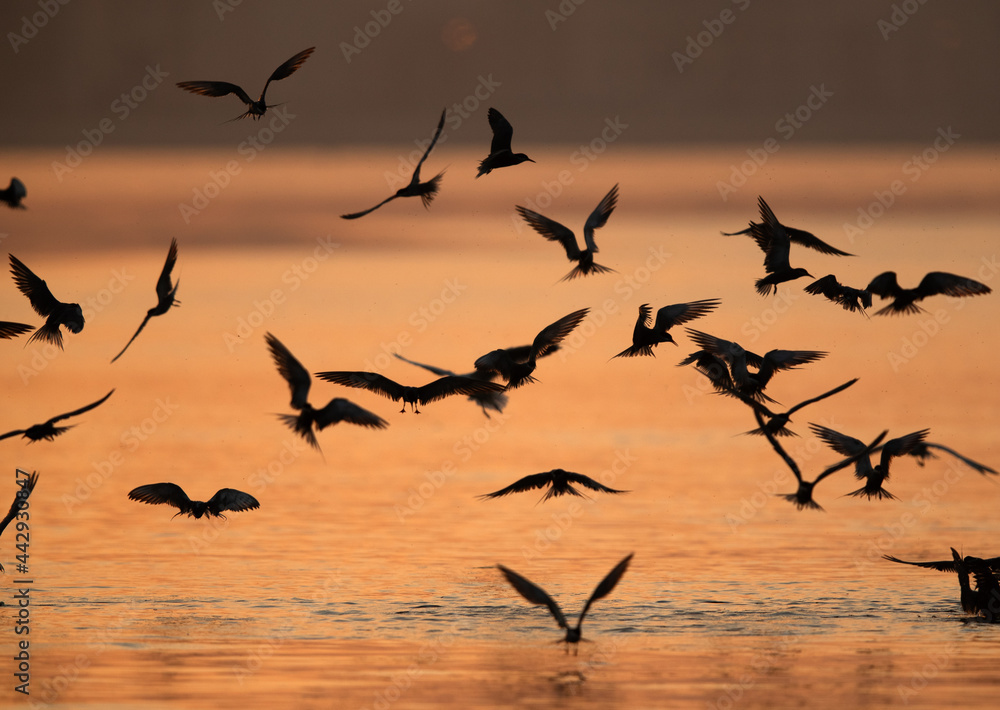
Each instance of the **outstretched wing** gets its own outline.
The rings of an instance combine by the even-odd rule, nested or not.
[[[55,416],[47,421],[47,424],[52,424],[61,420],[82,414],[95,408],[108,399],[115,390],[114,388],[105,395],[105,396],[98,400],[85,406],[71,412]]]
[[[826,427],[816,424],[810,423],[809,426],[812,431],[831,448],[836,452],[844,456],[855,456],[866,448],[864,442]]]
[[[544,488],[552,483],[552,476],[551,472],[546,472],[527,476],[504,488],[494,492],[477,496],[482,499],[489,499],[501,497],[514,493],[519,493]]]
[[[556,602],[542,589],[517,573],[503,566],[498,564],[498,568],[504,575],[508,581],[525,599],[534,604],[547,606],[560,627],[566,629],[568,626],[564,615]]]
[[[291,406],[296,409],[301,409],[306,406],[311,382],[309,373],[281,342],[268,331],[264,336],[274,361],[280,374],[287,382],[290,388],[292,397]]]
[[[516,210],[522,217],[535,231],[549,240],[558,242],[562,245],[569,260],[573,261],[579,260],[581,252],[578,246],[574,233],[563,225],[540,214],[521,206],[515,206]]]
[[[22,487],[20,487],[8,512],[4,518],[0,522],[0,536],[10,522],[16,517],[24,505],[34,488],[37,482],[38,476],[38,472],[32,472]]]
[[[243,103],[249,106],[254,102],[241,86],[232,83],[219,81],[186,81],[175,84],[177,87],[189,92],[200,95],[212,97],[219,97],[227,95],[231,93],[236,95]]]
[[[499,111],[491,107],[488,111],[488,122],[493,134],[490,153],[493,154],[505,150],[510,150],[511,146],[513,131],[512,125],[509,122]]]
[[[443,129],[446,113],[446,109],[442,111],[436,131],[431,142],[428,146],[417,165],[414,171],[412,179],[412,183],[418,183],[420,170],[424,162],[427,158],[435,145]]]
[[[608,595],[614,588],[627,569],[634,553],[631,553],[618,563],[598,585],[588,600],[581,613],[578,620],[578,626],[581,625],[584,618],[592,603]]]
[[[341,215],[341,218],[351,220],[362,217],[374,211],[398,196],[394,194],[380,202],[374,206],[363,211]]]
[[[398,400],[402,398],[405,388],[389,378],[377,373],[354,371],[327,371],[315,373],[317,377],[326,381],[347,386],[371,391],[394,400]]]
[[[817,396],[799,403],[792,407],[787,411],[786,416],[789,416],[800,409],[808,405],[829,397],[851,386],[857,382],[859,378],[855,378],[851,380]]]
[[[541,357],[547,354],[576,328],[589,312],[589,306],[567,315],[543,329],[534,339],[532,345],[532,351],[536,357]]]
[[[143,485],[133,489],[128,495],[129,499],[149,504],[166,504],[176,508],[182,513],[188,512],[191,508],[191,500],[179,485],[167,482],[160,483]]]
[[[616,208],[618,196],[618,184],[615,185],[592,212],[589,216],[584,226],[584,235],[586,246],[593,253],[598,253],[599,250],[595,242],[594,235],[595,230],[604,226],[613,210]]]
[[[998,471],[984,464],[979,463],[964,456],[951,448],[939,444],[928,442],[923,442],[923,448],[933,448],[941,450],[960,460],[977,471],[978,473],[983,474],[991,473],[997,475]],[[909,454],[919,456],[918,450],[922,447],[917,447]]]
[[[657,312],[655,329],[665,331],[673,327],[701,317],[712,311],[722,302],[718,299],[706,299],[697,301],[670,305],[660,308]]]
[[[263,102],[268,87],[271,82],[280,80],[289,76],[297,70],[315,50],[315,47],[310,47],[298,53],[286,61],[274,70],[266,82],[261,94],[261,101]]]
[[[251,495],[235,489],[228,488],[224,488],[217,491],[206,504],[208,509],[215,514],[225,511],[233,511],[238,512],[247,510],[258,509],[260,505],[256,498]]]
[[[34,326],[14,322],[0,321],[0,339],[11,339],[19,335],[33,330]]]
[[[902,560],[890,555],[883,555],[883,558],[889,561],[931,569],[943,572],[957,572],[955,560],[916,562]]]
[[[448,396],[459,394],[470,396],[491,393],[498,393],[503,392],[505,388],[503,385],[486,380],[469,378],[464,376],[445,376],[416,389],[419,404],[425,404],[442,399]]]
[[[889,440],[883,447],[881,452],[880,463],[883,475],[888,475],[891,459],[897,457],[905,455],[911,451],[923,441],[929,432],[929,429],[925,429]]]
[[[414,361],[403,356],[397,353],[392,353],[394,357],[410,364],[423,368],[440,377],[447,376],[455,376],[458,374],[449,370]]]
[[[176,238],[172,238],[167,256],[156,285],[156,289],[159,305],[172,304],[176,288],[171,281],[171,274],[177,260],[178,250]]]
[[[10,270],[17,288],[28,298],[34,310],[41,316],[49,316],[60,304],[48,288],[44,280],[35,275],[32,271],[13,255],[9,253]]]
[[[137,329],[134,334],[123,348],[111,361],[113,363],[120,358],[140,333],[144,328],[152,316],[147,313],[140,325]]]
[[[314,420],[317,428],[321,430],[327,426],[343,421],[362,426],[373,428],[385,428],[389,423],[377,415],[344,398],[334,398],[323,408],[315,411]]]
[[[873,278],[865,289],[866,290],[885,299],[898,297],[902,292],[897,280],[897,276],[895,272],[887,271]]]
[[[916,289],[919,299],[934,295],[942,294],[954,297],[961,297],[991,293],[991,289],[978,281],[968,278],[944,272],[931,272],[925,275]]]
[[[589,489],[600,492],[617,494],[618,493],[626,493],[630,491],[610,488],[587,476],[572,472],[566,472],[566,477],[568,481],[579,484]]]

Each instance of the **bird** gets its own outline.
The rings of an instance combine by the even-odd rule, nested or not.
[[[757,280],[754,285],[758,293],[765,296],[777,291],[778,284],[794,280],[806,276],[812,276],[805,268],[792,268],[789,261],[791,241],[791,237],[787,230],[777,219],[763,198],[759,198],[759,206],[761,217],[761,223],[751,223],[748,229],[751,236],[765,254],[764,265],[767,276]],[[826,247],[825,243],[818,242]]]
[[[344,398],[332,398],[323,409],[315,409],[307,402],[311,381],[309,373],[282,343],[268,331],[265,338],[274,362],[279,372],[289,385],[291,392],[291,406],[299,411],[299,415],[279,414],[278,417],[316,449],[321,450],[312,428],[320,430],[343,421],[362,426],[379,429],[387,427],[388,423],[384,419]]]
[[[438,191],[442,177],[445,171],[443,170],[427,182],[420,183],[420,169],[436,143],[443,129],[446,111],[443,110],[434,136],[417,165],[408,184],[400,189],[393,195],[385,199],[373,207],[363,211],[341,215],[342,219],[356,219],[366,215],[398,197],[420,196],[424,208],[428,208]]]
[[[11,339],[34,329],[34,326],[30,325],[7,321],[0,321],[0,339]]]
[[[948,447],[940,444],[930,442],[922,441],[912,448],[907,454],[917,459],[918,465],[924,466],[927,459],[938,457],[930,450],[933,449],[943,451],[958,459],[975,470],[979,473],[984,475],[989,474],[1000,475],[996,469],[968,458]]]
[[[351,387],[369,390],[395,401],[403,401],[401,413],[405,413],[407,403],[415,413],[421,413],[417,405],[424,405],[455,394],[471,395],[491,392],[498,393],[505,389],[502,385],[489,381],[460,376],[445,376],[419,387],[404,386],[378,373],[358,371],[327,371],[315,373],[317,377],[326,381]]]
[[[181,305],[175,298],[180,279],[175,283],[171,283],[171,273],[177,260],[177,242],[174,237],[171,242],[166,260],[156,285],[156,292],[158,300],[157,305],[149,309],[141,324],[126,345],[110,362],[114,363],[123,354],[143,329],[151,317],[162,315],[168,312],[171,307]]]
[[[943,572],[955,572],[958,576],[961,593],[960,600],[962,608],[966,613],[976,614],[988,607],[991,600],[991,586],[995,587],[996,581],[991,585],[983,573],[1000,573],[1000,557],[986,559],[975,557],[964,557],[951,547],[952,560],[917,562],[902,560],[890,555],[883,555],[884,559],[892,562],[916,566]],[[972,589],[969,580],[970,572],[977,578],[977,589]]]
[[[751,222],[749,227],[733,233],[720,232],[725,236],[747,235],[755,238],[753,228],[755,226],[770,225],[772,229],[780,227],[787,236],[790,242],[811,248],[825,254],[841,256],[855,256],[836,248],[818,238],[810,232],[784,225],[779,222],[762,196],[758,196],[758,205],[761,216],[761,223],[755,223]]]
[[[95,408],[107,400],[115,390],[113,389],[102,398],[71,412],[55,416],[43,423],[34,425],[26,429],[15,430],[0,435],[0,440],[19,435],[23,438],[29,439],[29,443],[41,440],[51,441],[71,428],[76,425],[61,427],[54,426],[56,422],[82,414]]]
[[[527,600],[533,604],[547,606],[560,627],[566,631],[563,642],[567,644],[566,650],[568,654],[569,644],[578,644],[582,639],[581,627],[585,616],[593,602],[605,597],[613,590],[627,569],[634,553],[630,553],[613,568],[597,586],[587,601],[579,617],[575,627],[570,627],[560,607],[544,590],[517,573],[499,564],[497,566],[510,584]]]
[[[604,197],[587,219],[583,229],[585,248],[581,250],[573,232],[563,225],[522,206],[515,206],[516,210],[527,223],[538,233],[550,241],[555,241],[561,244],[569,260],[579,262],[561,281],[569,280],[592,273],[611,273],[615,270],[594,262],[594,256],[599,250],[594,239],[594,231],[606,224],[610,215],[617,205],[618,193],[617,183]]]
[[[207,502],[191,500],[179,485],[168,482],[143,485],[135,488],[128,493],[128,499],[149,504],[167,504],[180,510],[173,517],[184,514],[198,519],[204,516],[227,519],[223,512],[228,511],[240,512],[260,508],[260,503],[251,495],[235,489],[223,488],[217,491]]]
[[[38,476],[38,472],[33,472],[26,478],[18,478],[19,489],[15,495],[14,499],[7,514],[0,522],[0,535],[27,505],[27,501],[33,490],[37,482]],[[0,564],[0,572],[4,572],[3,564]],[[17,468],[18,474],[27,473]]]
[[[805,292],[816,295],[822,295],[831,301],[840,305],[847,311],[858,311],[867,317],[866,309],[872,306],[872,293],[865,289],[858,289],[840,284],[832,273],[822,278],[816,280],[804,288]]]
[[[36,313],[47,318],[45,324],[37,329],[28,342],[40,339],[63,349],[63,338],[58,326],[63,325],[73,333],[80,333],[84,326],[84,317],[81,307],[75,303],[64,303],[55,298],[44,281],[33,273],[30,269],[14,256],[9,254],[12,275],[17,288],[27,297]]]
[[[804,407],[843,391],[857,382],[859,378],[855,378],[815,397],[806,400],[781,413],[773,413],[767,407],[753,399],[742,395],[735,390],[734,391],[746,404],[767,417],[766,429],[776,436],[798,436],[794,432],[787,428],[791,415]],[[763,435],[764,431],[760,427],[743,433],[751,435]]]
[[[904,289],[899,286],[895,272],[887,271],[875,277],[865,289],[884,299],[892,299],[891,303],[877,311],[874,315],[885,315],[908,314],[926,312],[915,302],[934,295],[947,295],[953,297],[962,297],[988,294],[992,292],[988,286],[972,279],[944,272],[931,272],[925,275],[915,289]]]
[[[880,462],[873,467],[867,456],[861,455],[855,463],[855,477],[860,480],[865,480],[865,485],[861,488],[846,494],[851,496],[884,499],[895,499],[896,497],[882,487],[883,482],[888,479],[890,463],[892,459],[906,454],[914,447],[924,440],[930,429],[923,429],[887,441],[881,448]],[[836,452],[846,456],[855,456],[868,449],[863,442],[824,426],[811,423],[810,428],[817,436]]]
[[[513,128],[507,119],[497,110],[491,107],[488,111],[487,118],[493,134],[489,155],[480,162],[476,178],[489,173],[495,169],[516,165],[526,161],[535,162],[525,154],[512,152],[511,144],[513,132]]]
[[[775,437],[768,429],[760,412],[754,409],[754,414],[759,426],[772,447],[786,463],[798,481],[798,488],[794,494],[779,494],[786,500],[793,503],[799,510],[806,508],[823,510],[822,506],[815,502],[812,496],[815,486],[825,478],[834,473],[854,463],[859,459],[869,454],[887,435],[887,431],[883,431],[873,442],[856,454],[826,468],[812,481],[805,481],[797,464],[787,453]]]
[[[522,478],[509,486],[494,492],[477,496],[481,499],[489,499],[501,497],[511,494],[549,487],[545,494],[538,502],[543,502],[553,497],[564,495],[571,495],[581,497],[587,497],[571,485],[576,483],[595,491],[614,494],[625,493],[629,491],[615,489],[605,486],[589,477],[578,473],[570,472],[560,469],[554,469],[547,472],[530,475]]]
[[[515,389],[526,383],[537,381],[532,375],[536,367],[536,359],[552,352],[555,347],[576,328],[589,312],[588,307],[569,314],[544,328],[534,339],[526,359],[521,359],[518,354],[506,349],[494,350],[478,358],[474,363],[475,370],[493,372],[507,380],[507,390]]]
[[[7,204],[11,209],[26,209],[22,202],[23,198],[27,196],[26,188],[22,181],[16,177],[12,177],[7,188],[0,191],[0,202]]]
[[[652,319],[652,309],[649,304],[639,305],[639,314],[633,332],[632,345],[613,357],[655,356],[652,348],[663,342],[677,343],[668,331],[673,327],[703,316],[715,309],[720,303],[720,299],[705,299],[697,301],[675,304],[662,307],[657,311],[655,324]]]
[[[296,54],[278,67],[269,77],[257,101],[252,100],[245,90],[235,84],[219,81],[188,81],[176,83],[177,87],[192,93],[212,97],[220,97],[233,93],[249,108],[246,112],[230,120],[236,120],[251,116],[255,121],[263,116],[268,108],[276,106],[266,104],[265,97],[268,86],[272,81],[276,81],[286,78],[295,72],[309,57],[316,47],[310,47]]]

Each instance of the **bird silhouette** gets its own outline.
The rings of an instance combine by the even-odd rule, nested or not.
[[[173,517],[184,514],[198,519],[204,516],[225,518],[224,511],[240,512],[259,508],[260,504],[252,495],[230,488],[224,488],[217,491],[207,502],[191,500],[179,485],[167,482],[139,486],[129,492],[128,499],[149,504],[167,504],[180,510]]]
[[[890,460],[907,454],[911,449],[921,443],[930,431],[925,429],[889,440],[881,447],[880,463],[873,467],[867,456],[861,456],[855,463],[855,478],[866,481],[864,487],[846,494],[858,497],[863,496],[869,499],[873,497],[895,499],[896,497],[881,486],[889,477]],[[810,428],[817,436],[836,452],[846,456],[853,456],[868,449],[862,441],[838,432],[827,427],[811,423]]]
[[[996,585],[995,578],[990,585],[989,577],[1000,571],[1000,557],[985,559],[974,557],[964,557],[953,548],[950,548],[953,556],[951,560],[915,562],[902,560],[890,555],[883,555],[883,558],[889,561],[945,572],[953,572],[957,574],[961,592],[960,598],[962,609],[968,614],[977,614],[989,607],[992,600],[992,592]],[[969,579],[970,573],[976,577],[977,589],[971,587]],[[996,607],[992,611],[992,616],[996,616]]]
[[[316,47],[310,47],[298,53],[279,66],[269,77],[259,99],[255,101],[240,86],[228,82],[216,81],[190,81],[180,82],[175,84],[180,88],[189,92],[205,96],[220,97],[233,93],[248,107],[248,111],[230,120],[237,120],[250,116],[256,120],[263,116],[268,108],[276,106],[266,104],[265,97],[268,86],[272,81],[276,81],[286,78],[295,72],[313,52]]]
[[[527,358],[522,360],[518,354],[506,349],[497,349],[475,360],[474,366],[477,370],[497,373],[507,381],[507,389],[514,389],[524,384],[537,381],[532,375],[536,367],[536,359],[547,354],[576,328],[589,312],[589,308],[585,308],[567,315],[543,329],[534,339]]]
[[[413,173],[409,184],[401,188],[393,195],[374,206],[366,210],[354,213],[341,215],[342,219],[356,219],[366,215],[394,199],[401,197],[419,196],[424,207],[428,208],[438,191],[443,174],[443,170],[430,180],[426,182],[420,183],[420,169],[436,143],[443,129],[446,112],[443,110],[434,136],[417,165]]]
[[[516,210],[535,231],[549,240],[560,243],[564,249],[569,260],[578,262],[578,265],[560,280],[569,280],[592,273],[609,273],[615,270],[594,262],[594,256],[599,250],[594,239],[594,231],[604,226],[617,204],[618,194],[617,183],[604,197],[585,222],[584,229],[585,248],[581,250],[573,232],[565,226],[538,213],[521,206],[516,206]]]
[[[0,321],[0,339],[11,339],[34,329],[34,326],[20,323],[5,321]]]
[[[35,312],[46,318],[45,324],[37,329],[29,339],[29,343],[38,339],[43,340],[63,349],[63,338],[58,326],[62,325],[75,334],[81,332],[84,326],[84,317],[81,307],[75,303],[64,303],[55,298],[44,281],[36,275],[17,258],[9,254],[12,276],[17,287],[29,300]]]
[[[761,216],[761,222],[757,223],[751,222],[749,227],[739,231],[731,233],[721,232],[726,236],[747,235],[757,239],[753,231],[754,226],[766,226],[774,230],[780,228],[788,238],[789,242],[798,244],[818,251],[827,255],[850,256],[854,255],[838,249],[828,244],[809,232],[781,224],[762,196],[758,196],[758,205]]]
[[[677,343],[668,331],[673,327],[703,316],[715,309],[721,302],[717,299],[707,299],[698,301],[662,306],[657,312],[654,324],[652,317],[652,310],[648,303],[639,306],[639,314],[633,332],[632,345],[613,357],[654,356],[653,347],[664,342]]]
[[[23,198],[27,196],[26,188],[22,181],[16,177],[12,177],[7,188],[0,191],[0,202],[7,204],[11,209],[26,209],[22,202]]]
[[[573,482],[594,491],[617,494],[630,492],[608,487],[584,475],[559,469],[555,469],[547,472],[535,474],[524,477],[509,486],[494,492],[477,496],[482,499],[491,499],[505,496],[513,493],[517,493],[549,487],[545,494],[538,502],[543,502],[553,497],[564,495],[571,495],[581,497],[588,497],[572,486]]]
[[[60,427],[54,426],[56,422],[85,413],[97,407],[107,400],[115,390],[113,389],[102,398],[76,410],[55,416],[41,424],[36,424],[26,429],[15,430],[0,435],[0,440],[19,435],[30,440],[29,443],[41,440],[51,440],[67,431],[75,425]]]
[[[834,275],[830,274],[813,282],[804,288],[805,292],[816,295],[822,295],[831,301],[840,305],[847,311],[858,311],[867,317],[866,309],[872,306],[872,293],[865,289],[857,289],[840,284]]]
[[[953,297],[962,297],[988,294],[992,292],[988,286],[972,279],[944,272],[931,272],[925,275],[916,288],[904,289],[899,286],[895,272],[889,271],[876,276],[865,289],[884,299],[892,299],[891,303],[877,311],[874,315],[889,315],[919,313],[925,311],[915,302],[934,295],[947,295]]]
[[[283,422],[301,436],[313,447],[320,450],[313,428],[320,430],[343,421],[361,426],[372,428],[384,428],[389,425],[384,419],[344,398],[332,398],[323,409],[315,409],[308,403],[308,395],[311,384],[310,374],[281,342],[269,332],[264,336],[279,372],[289,385],[291,392],[291,406],[299,411],[299,415],[281,414],[277,415]]]
[[[749,406],[767,417],[766,429],[776,436],[798,436],[794,432],[787,428],[791,415],[804,407],[829,397],[840,392],[856,383],[859,378],[855,378],[851,380],[817,396],[801,402],[782,413],[771,412],[765,405],[745,396],[734,390],[734,394]],[[764,431],[760,427],[743,433],[751,435],[764,435]]]
[[[627,569],[634,553],[630,553],[615,566],[597,586],[587,601],[579,617],[575,627],[570,627],[560,607],[544,590],[517,573],[499,564],[497,566],[511,585],[527,600],[533,604],[547,606],[560,627],[566,631],[563,642],[567,644],[566,649],[568,654],[569,644],[578,644],[582,639],[581,627],[587,612],[592,604],[596,601],[607,596],[615,587]]]
[[[526,161],[535,162],[525,154],[512,152],[511,144],[513,133],[513,128],[507,119],[497,110],[491,107],[488,111],[488,121],[493,133],[490,152],[488,156],[480,162],[476,178],[489,173],[495,169],[516,165]]]
[[[27,505],[27,501],[33,490],[37,482],[38,476],[38,472],[33,472],[26,478],[17,478],[19,489],[16,494],[8,512],[0,522],[0,537],[6,528],[18,515]],[[0,563],[0,572],[5,572],[4,567]],[[20,474],[25,472],[18,470]]]
[[[792,268],[789,261],[791,242],[791,235],[777,219],[763,198],[758,199],[761,218],[761,223],[751,223],[748,229],[751,236],[765,255],[764,265],[767,275],[755,282],[756,291],[764,296],[777,291],[778,284],[811,275],[805,268]],[[807,240],[809,246],[819,249],[833,249],[810,234],[814,241]],[[799,234],[809,234],[804,231]]]
[[[110,361],[113,362],[120,358],[143,329],[151,317],[162,315],[168,312],[171,307],[181,305],[175,298],[180,279],[175,283],[171,283],[171,273],[177,260],[177,244],[176,239],[172,239],[166,260],[156,285],[156,292],[158,299],[157,305],[149,309],[144,319],[124,348]]]
[[[918,465],[924,466],[927,459],[938,457],[930,450],[933,449],[943,451],[956,458],[983,475],[989,474],[1000,475],[997,470],[968,458],[948,447],[940,444],[930,442],[922,441],[912,448],[907,454],[912,457],[916,458]]]
[[[490,381],[460,376],[445,376],[420,387],[404,386],[378,373],[355,371],[327,371],[315,373],[317,377],[326,381],[371,391],[395,401],[403,401],[401,413],[405,413],[406,404],[410,404],[414,413],[420,413],[418,405],[424,405],[457,394],[467,395],[502,392],[505,387]]]

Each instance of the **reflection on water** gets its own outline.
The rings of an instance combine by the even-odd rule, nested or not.
[[[930,439],[997,466],[994,348],[997,298],[929,300],[921,317],[864,319],[789,285],[767,300],[752,292],[761,257],[752,243],[718,236],[755,217],[756,191],[764,192],[780,218],[859,255],[852,259],[802,253],[798,259],[813,273],[859,284],[890,268],[912,283],[929,270],[948,270],[996,285],[996,196],[954,181],[982,179],[981,158],[954,154],[864,235],[849,244],[843,226],[878,186],[898,172],[896,155],[849,161],[805,156],[720,204],[712,186],[730,160],[723,152],[699,161],[688,155],[607,157],[540,212],[577,225],[613,182],[621,183],[621,203],[601,233],[601,257],[618,272],[558,284],[567,267],[560,252],[512,218],[514,205],[536,197],[545,169],[476,181],[455,165],[431,209],[396,202],[350,225],[335,216],[379,192],[382,154],[272,162],[269,175],[250,170],[187,225],[175,209],[217,160],[98,156],[70,187],[21,171],[34,199],[25,213],[4,216],[5,247],[89,311],[84,332],[67,335],[65,352],[4,340],[0,393],[4,431],[40,422],[116,388],[116,395],[51,444],[3,440],[4,491],[13,491],[13,467],[41,472],[31,503],[31,699],[59,706],[532,707],[845,707],[993,705],[998,628],[963,620],[954,576],[901,568],[880,558],[939,559],[952,545],[967,555],[993,556],[996,483],[947,458],[894,462],[892,488],[901,501],[865,501],[841,496],[858,486],[847,470],[822,481],[814,495],[827,512],[798,511],[775,495],[795,491],[792,475],[762,439],[738,435],[755,425],[742,404],[710,394],[703,377],[675,364],[694,347],[682,330],[652,358],[610,359],[629,343],[638,307],[720,297],[723,305],[697,322],[700,329],[761,352],[775,348],[828,350],[828,357],[775,379],[768,391],[787,406],[858,376],[859,384],[794,415],[786,446],[809,479],[837,458],[808,433],[811,421],[866,439],[930,427]],[[273,332],[310,371],[376,369],[403,384],[421,385],[433,378],[389,353],[463,372],[489,350],[526,343],[547,323],[587,305],[592,313],[498,415],[456,396],[415,415],[372,393],[313,380],[312,402],[347,397],[391,422],[384,432],[339,424],[318,433],[323,456],[295,436],[275,415],[289,410],[289,391],[267,352],[263,333]],[[579,655],[566,654],[550,614],[520,598],[494,567],[501,563],[540,583],[574,615],[603,574],[632,550],[634,561],[613,592],[590,610]],[[202,501],[223,486],[250,492],[262,506],[221,520],[191,520],[127,500],[129,489],[171,480]],[[535,494],[476,499],[526,475],[558,468],[578,472],[629,494],[538,501]],[[108,363],[151,304],[166,245],[178,238],[179,307],[152,321],[117,363]],[[16,574],[6,574],[0,645],[13,656]],[[27,303],[8,283],[2,298],[4,319],[38,322]],[[371,183],[331,184],[345,163]],[[164,183],[154,195],[137,163]],[[5,534],[2,560],[13,562],[13,543]],[[96,206],[89,194],[112,195]]]

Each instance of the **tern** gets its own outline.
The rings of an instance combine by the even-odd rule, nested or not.
[[[36,313],[47,318],[45,324],[37,329],[28,342],[40,339],[63,349],[63,339],[59,327],[64,326],[72,333],[80,333],[84,326],[84,317],[81,307],[75,303],[64,303],[55,298],[44,281],[36,275],[17,258],[9,254],[12,275],[17,287],[29,300]]]
[[[171,307],[181,305],[175,298],[180,279],[175,283],[171,283],[171,273],[177,260],[177,244],[176,239],[172,239],[166,260],[156,284],[156,292],[158,300],[157,305],[149,309],[140,325],[126,345],[110,362],[114,363],[124,353],[146,325],[151,317],[162,315],[168,312]]]
[[[488,121],[493,133],[490,154],[480,162],[476,178],[489,173],[495,169],[517,165],[526,161],[535,162],[524,153],[513,153],[511,146],[513,128],[507,119],[497,110],[491,107],[488,111]]]
[[[252,495],[230,488],[224,488],[217,491],[207,502],[191,500],[179,485],[167,482],[139,486],[128,493],[129,499],[149,504],[164,504],[172,506],[180,510],[173,517],[184,514],[198,519],[204,516],[226,518],[222,511],[238,512],[260,508],[260,504]]]

